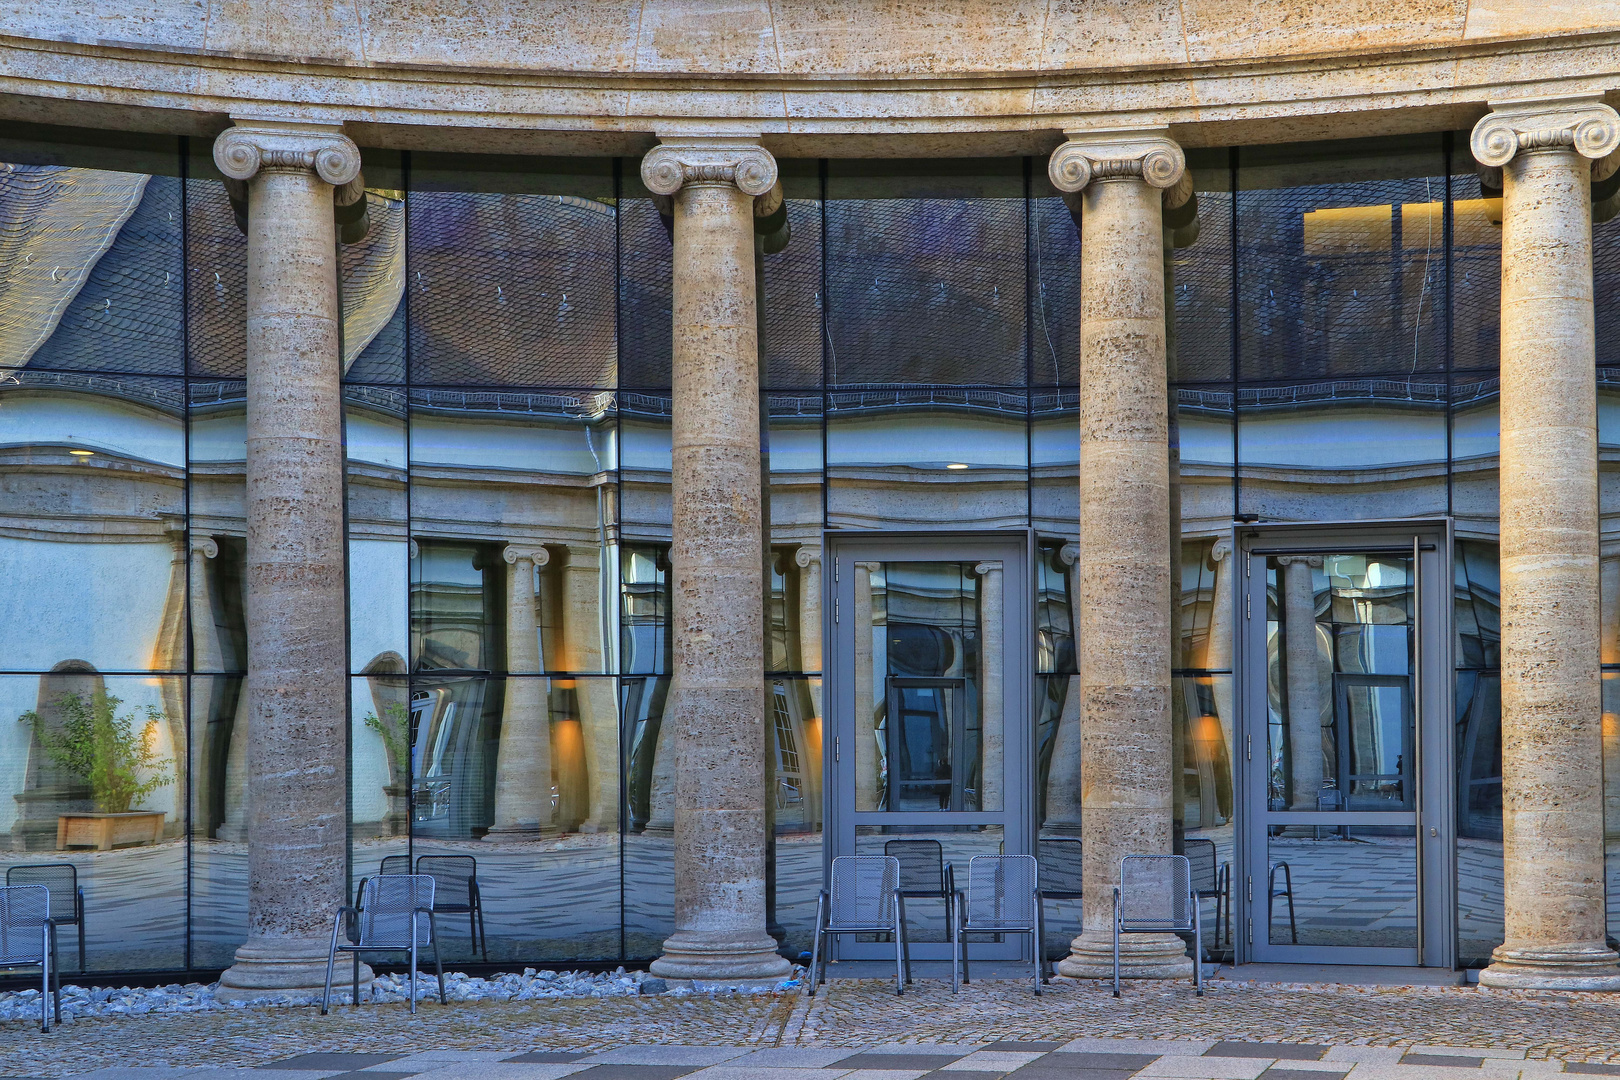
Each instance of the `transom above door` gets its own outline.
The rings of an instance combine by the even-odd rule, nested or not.
[[[964,884],[967,861],[974,855],[1028,852],[1032,783],[1030,702],[1031,625],[1027,535],[829,537],[828,708],[828,855],[897,853],[892,843],[914,857],[938,844],[938,859],[951,863]],[[917,895],[907,900],[915,957],[945,959],[947,939],[943,900]],[[838,947],[843,958],[892,956],[892,944],[850,940]],[[993,942],[974,946],[974,955],[1014,958],[1017,945]]]
[[[1238,755],[1244,800],[1236,853],[1240,961],[1450,966],[1453,955],[1453,834],[1450,789],[1450,530],[1445,520],[1363,525],[1238,527]]]

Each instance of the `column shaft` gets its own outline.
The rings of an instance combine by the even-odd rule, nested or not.
[[[534,839],[555,831],[551,801],[552,756],[548,692],[551,680],[537,677],[543,667],[535,600],[535,571],[549,562],[549,553],[543,548],[506,547],[503,555],[507,568],[506,613],[507,670],[501,728],[496,759],[493,824],[485,840]]]

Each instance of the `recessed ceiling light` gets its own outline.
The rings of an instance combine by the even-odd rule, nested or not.
[[[68,451],[70,455],[78,457],[86,457],[93,456],[95,452],[90,450],[80,449],[73,449]]]
[[[964,470],[969,468],[969,465],[962,463],[949,463],[946,467],[952,470]]]

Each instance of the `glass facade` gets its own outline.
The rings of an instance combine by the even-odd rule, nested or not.
[[[366,152],[366,226],[346,229],[341,254],[349,570],[351,888],[392,856],[476,857],[491,961],[620,961],[652,957],[673,922],[673,758],[661,728],[670,677],[670,230],[631,160],[510,158]],[[0,143],[0,376],[0,564],[11,587],[0,591],[0,865],[71,861],[87,894],[91,970],[223,968],[246,932],[244,533],[246,247],[230,195],[201,143],[16,127]],[[1457,808],[1461,958],[1478,963],[1501,938],[1501,790],[1496,562],[1496,318],[1500,204],[1475,179],[1464,138],[1434,137],[1189,153],[1198,219],[1167,234],[1166,289],[1171,298],[1172,514],[1180,540],[1173,698],[1177,831],[1231,853],[1233,825],[1231,520],[1370,520],[1451,514],[1456,523]],[[1029,731],[1040,837],[1079,835],[1076,647],[1078,230],[1038,159],[783,163],[790,242],[761,248],[762,443],[768,493],[765,802],[773,819],[769,921],[791,954],[807,948],[822,863],[822,540],[824,530],[1030,529],[1035,543],[1033,643],[1037,675]],[[917,773],[872,796],[970,806],[985,735],[952,695],[975,631],[970,576],[960,578],[949,627],[887,658],[917,680],[892,714],[918,723],[887,734],[893,757]],[[1620,224],[1597,225],[1605,670],[1620,687],[1620,473],[1620,333],[1609,300],[1620,290]],[[1613,929],[1620,917],[1620,706],[1604,714]],[[66,751],[76,731],[100,724],[123,762],[123,787],[93,786]],[[113,812],[133,832],[106,851],[72,841]],[[449,927],[447,960],[472,960],[472,934]],[[899,566],[884,572],[885,600],[901,597]]]

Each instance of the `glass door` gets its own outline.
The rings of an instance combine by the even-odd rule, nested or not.
[[[948,862],[964,886],[967,861],[976,854],[1028,853],[1033,729],[1029,719],[1031,637],[1027,537],[831,538],[832,563],[827,770],[829,855],[897,853],[909,867]],[[911,895],[906,903],[914,959],[947,959],[949,938],[943,897]],[[892,943],[877,935],[843,941],[835,955],[847,959],[892,957]],[[974,957],[1017,959],[1019,944],[986,940],[972,945]],[[937,886],[938,878],[916,870],[904,884],[916,894]]]
[[[1449,792],[1449,625],[1446,595],[1449,537],[1444,522],[1381,527],[1239,527],[1245,574],[1240,580],[1242,741],[1245,789],[1241,892],[1245,912],[1240,955],[1250,961],[1449,966],[1451,962],[1452,831]]]

